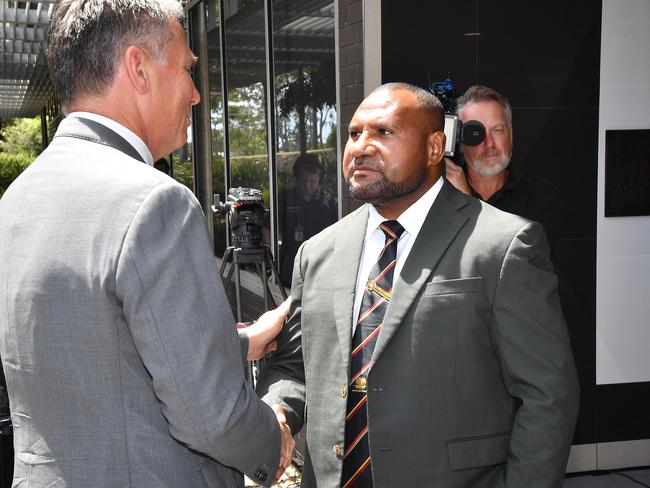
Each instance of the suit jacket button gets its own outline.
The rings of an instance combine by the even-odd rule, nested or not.
[[[344,399],[347,395],[347,385],[343,384],[342,386],[341,384],[340,391],[341,395]]]
[[[333,450],[336,456],[339,457],[342,455],[343,451],[340,445],[336,444],[333,446]]]
[[[266,481],[267,477],[268,476],[266,472],[261,469],[258,469],[255,474],[255,477],[259,480],[263,482]]]

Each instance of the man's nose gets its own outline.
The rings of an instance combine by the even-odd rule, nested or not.
[[[486,134],[484,142],[485,146],[489,148],[493,148],[495,145],[495,141],[493,136],[490,132],[486,132]]]
[[[367,156],[375,154],[376,149],[373,142],[371,138],[365,130],[364,132],[360,133],[356,140],[351,140],[351,144],[352,143],[350,152],[353,157]]]

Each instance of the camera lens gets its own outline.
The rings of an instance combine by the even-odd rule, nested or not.
[[[461,132],[461,141],[465,144],[469,146],[474,146],[478,145],[484,141],[486,134],[486,130],[482,123],[475,120],[471,120],[463,124]]]

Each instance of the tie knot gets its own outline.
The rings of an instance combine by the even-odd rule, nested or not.
[[[394,238],[399,239],[399,238],[405,230],[403,226],[396,220],[388,220],[381,223],[380,227],[386,236],[386,238]]]

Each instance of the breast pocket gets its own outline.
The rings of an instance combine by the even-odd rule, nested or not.
[[[463,294],[480,293],[483,285],[483,277],[470,277],[464,278],[434,281],[427,283],[424,293],[424,297],[432,297],[439,296]]]
[[[487,330],[486,326],[489,315],[489,304],[483,289],[484,280],[481,276],[455,279],[432,281],[427,284],[414,308],[413,325],[414,336],[424,345],[440,347],[440,353],[454,354],[458,344],[465,341],[476,342],[476,336],[480,337],[479,342],[484,343]]]
[[[427,283],[421,296],[416,306],[416,321],[420,319],[428,321],[434,317],[455,322],[461,317],[465,319],[475,314],[478,309],[484,308],[485,302],[485,295],[482,291],[484,281],[482,277],[470,277],[456,279],[432,281]]]

